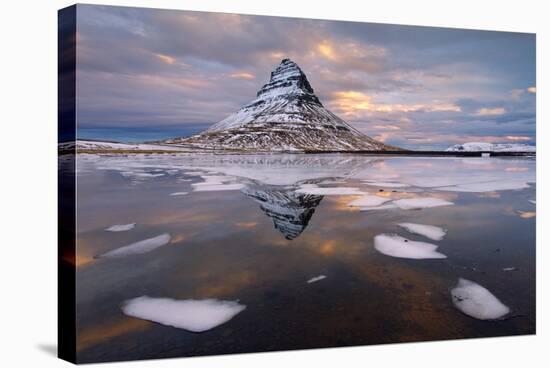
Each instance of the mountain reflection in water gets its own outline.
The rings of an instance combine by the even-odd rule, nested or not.
[[[296,193],[297,187],[281,187],[256,185],[246,187],[241,191],[246,195],[252,198],[260,204],[260,208],[268,217],[272,218],[275,228],[282,233],[287,240],[292,240],[299,236],[306,228],[317,207],[324,196],[307,194]]]

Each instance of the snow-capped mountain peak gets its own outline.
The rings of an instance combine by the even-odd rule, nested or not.
[[[255,99],[233,114],[212,126],[203,133],[187,138],[178,138],[169,140],[164,143],[192,145],[199,148],[264,151],[332,151],[383,150],[394,149],[365,135],[349,125],[343,120],[324,107],[316,95],[305,74],[297,64],[289,59],[284,59],[271,73],[270,80],[258,91]]]

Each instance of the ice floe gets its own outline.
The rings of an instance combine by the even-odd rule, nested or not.
[[[455,307],[465,314],[474,318],[484,320],[492,320],[501,318],[510,312],[510,308],[505,305],[487,289],[476,283],[466,279],[460,278],[456,287],[451,290],[452,300]]]
[[[356,207],[376,207],[381,205],[386,202],[390,201],[390,199],[373,195],[363,195],[363,196],[359,198],[348,203],[349,206]]]
[[[366,193],[354,187],[319,187],[313,184],[302,184],[300,188],[295,191],[298,193],[308,194],[315,195],[365,195]]]
[[[105,229],[105,231],[118,232],[124,231],[128,231],[134,228],[136,224],[135,223],[131,223],[129,224],[121,224],[113,225]]]
[[[438,241],[443,239],[446,234],[446,230],[442,228],[436,226],[413,223],[398,223],[398,226],[402,227],[411,233],[421,235],[430,239]]]
[[[181,196],[186,195],[189,193],[187,192],[173,192],[175,193],[171,193],[170,196]]]
[[[473,183],[469,183],[440,187],[434,189],[442,191],[467,192],[476,192],[480,193],[483,192],[487,192],[507,190],[517,190],[522,189],[529,188],[529,186],[525,181],[521,181],[507,180],[501,181],[494,181]]]
[[[244,188],[244,184],[236,183],[232,184],[219,184],[209,185],[197,186],[192,189],[197,192],[206,191],[220,191],[235,190],[239,190],[243,188]]]
[[[102,258],[114,258],[146,253],[155,250],[155,249],[167,244],[170,242],[171,238],[170,234],[166,233],[157,236],[133,243],[110,251],[102,254],[97,257]]]
[[[143,296],[125,301],[122,306],[123,313],[129,316],[154,322],[194,332],[201,332],[209,330],[227,322],[241,312],[246,309],[245,305],[240,304],[236,301],[228,301],[213,299],[195,300],[191,299],[185,300],[178,300],[167,298],[154,298],[146,296]]]
[[[452,202],[437,198],[429,197],[422,198],[413,198],[401,199],[391,202],[402,209],[416,209],[429,208],[443,206],[454,205],[454,203]]]
[[[392,257],[414,259],[440,259],[447,258],[445,255],[436,251],[439,246],[429,243],[412,241],[400,236],[393,234],[381,234],[374,237],[374,248],[381,253]]]
[[[215,191],[238,190],[244,188],[244,184],[239,183],[235,183],[235,178],[232,176],[210,175],[204,175],[200,177],[205,181],[202,182],[190,184],[192,185],[194,191]]]
[[[324,279],[328,276],[322,275],[318,275],[320,276],[313,277],[307,281],[308,284],[313,283]]]
[[[535,205],[536,205],[536,200],[528,200],[529,202]]]

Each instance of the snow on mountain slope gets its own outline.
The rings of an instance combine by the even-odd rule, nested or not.
[[[255,99],[233,114],[212,126],[203,133],[187,138],[177,138],[168,140],[163,143],[189,145],[201,148],[266,151],[346,151],[369,150],[387,150],[394,149],[361,133],[324,107],[315,94],[306,76],[297,64],[288,59],[284,59],[271,74],[270,81],[259,90]]]
[[[454,151],[452,152],[461,151],[477,151],[500,152],[536,152],[536,148],[537,147],[525,144],[509,143],[496,144],[481,142],[469,142],[467,143],[454,145],[446,149],[446,151]]]

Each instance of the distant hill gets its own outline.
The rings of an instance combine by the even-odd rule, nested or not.
[[[446,149],[445,151],[452,152],[477,152],[481,151],[494,152],[536,152],[536,147],[531,145],[514,143],[506,143],[496,144],[481,142],[469,142],[467,143],[454,145]]]

